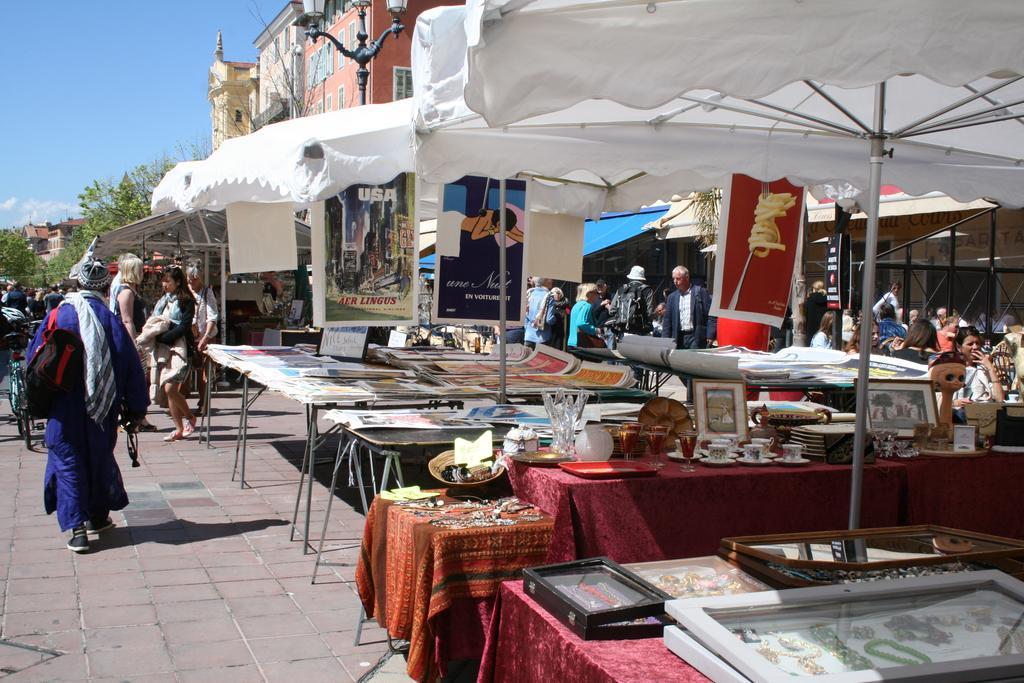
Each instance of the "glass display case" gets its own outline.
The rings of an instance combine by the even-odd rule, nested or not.
[[[666,602],[667,613],[680,624],[666,628],[665,645],[716,681],[753,681],[761,683],[792,681],[794,677],[814,677],[816,681],[853,683],[882,680],[915,680],[939,683],[950,681],[1019,680],[1024,671],[1024,583],[1001,572],[990,570],[956,575],[922,577],[845,586],[828,586]]]
[[[769,586],[720,558],[713,556],[630,564],[623,565],[628,569],[653,587],[666,593],[673,598],[708,597],[722,595],[729,595],[768,590]]]
[[[963,573],[981,569],[996,568],[1019,578],[1024,574],[1024,541],[937,526],[924,525],[860,530],[725,538],[721,542],[719,555],[775,588],[867,582],[886,579]]]
[[[565,563],[524,569],[524,590],[549,612],[585,640],[600,640],[659,637],[667,621],[664,615],[664,602],[672,596],[648,585],[636,575],[607,558],[592,558]]]

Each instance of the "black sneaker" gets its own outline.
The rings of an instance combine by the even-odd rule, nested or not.
[[[112,519],[109,516],[102,520],[90,520],[85,523],[85,529],[89,535],[97,535],[102,532],[110,529],[116,526]]]
[[[67,544],[67,548],[72,551],[78,553],[88,552],[89,548],[88,536],[85,525],[80,525],[73,529],[72,536]]]

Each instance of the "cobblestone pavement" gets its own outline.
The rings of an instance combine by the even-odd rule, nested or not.
[[[17,436],[15,424],[0,417],[0,596],[1,616],[0,676],[10,681],[101,680],[162,681],[353,681],[372,669],[388,649],[384,632],[370,621],[363,630],[361,646],[354,646],[354,631],[360,608],[354,585],[354,571],[364,518],[352,505],[336,500],[328,533],[331,566],[322,567],[316,585],[310,583],[314,556],[303,554],[303,543],[289,538],[305,429],[301,406],[276,395],[261,396],[251,411],[247,481],[252,488],[242,490],[231,478],[237,420],[238,394],[213,399],[222,409],[213,419],[212,450],[194,438],[169,444],[161,442],[171,425],[162,413],[149,416],[163,432],[140,435],[141,468],[131,469],[122,437],[116,452],[132,504],[113,516],[118,528],[104,533],[87,554],[75,555],[65,548],[66,537],[42,508],[42,484],[46,455],[41,445],[28,452]],[[312,527],[318,535],[326,504],[330,466],[321,466],[314,489]],[[320,455],[334,454],[331,444]]]

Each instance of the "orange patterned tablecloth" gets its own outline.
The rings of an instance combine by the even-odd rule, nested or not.
[[[367,517],[356,574],[357,589],[368,616],[374,616],[392,637],[410,641],[407,667],[408,675],[418,681],[434,680],[443,666],[435,655],[435,643],[446,635],[437,631],[437,617],[462,599],[494,598],[502,581],[517,578],[524,567],[543,564],[548,551],[553,530],[553,518],[537,511],[541,519],[507,526],[487,526],[456,529],[442,528],[431,524],[429,514],[378,498],[374,500]]]

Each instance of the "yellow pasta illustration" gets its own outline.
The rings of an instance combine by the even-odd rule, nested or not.
[[[761,193],[754,214],[754,222],[748,242],[749,250],[756,256],[762,258],[767,257],[772,250],[786,251],[786,246],[781,241],[780,231],[775,223],[776,219],[784,217],[789,209],[795,205],[796,199],[791,193]]]

